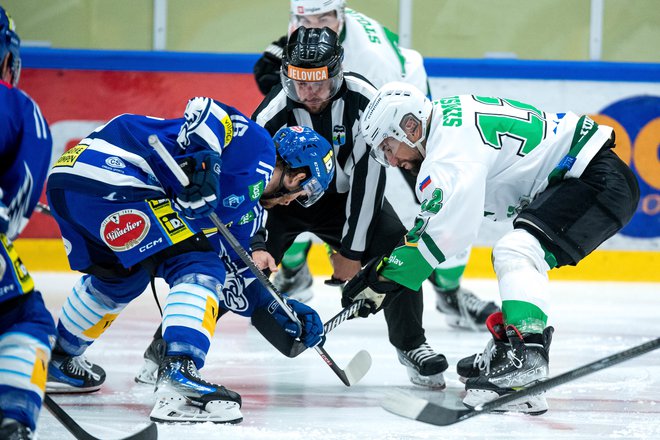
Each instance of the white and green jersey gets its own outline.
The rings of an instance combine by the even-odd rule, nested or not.
[[[341,43],[344,48],[344,57],[343,66],[344,70],[357,73],[368,79],[378,89],[386,83],[394,81],[402,81],[412,84],[428,95],[427,75],[423,65],[423,60],[420,54],[413,50],[398,47],[398,36],[375,20],[360,13],[347,8],[345,12],[344,27],[340,36]]]
[[[599,125],[589,118],[571,113],[546,113],[528,104],[506,99],[468,95],[461,95],[433,101],[433,110],[426,147],[426,155],[417,178],[416,192],[422,206],[414,227],[408,232],[405,245],[395,249],[382,272],[384,276],[416,290],[438,264],[468,247],[476,239],[483,216],[496,221],[510,221],[534,198],[556,180],[579,177],[590,161],[612,134],[612,128]]]

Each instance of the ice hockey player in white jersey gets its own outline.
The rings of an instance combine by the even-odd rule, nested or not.
[[[458,364],[459,375],[467,377],[464,404],[474,407],[549,376],[549,348],[554,328],[547,326],[549,293],[547,272],[552,268],[576,264],[624,226],[635,212],[639,198],[638,182],[630,169],[612,150],[615,146],[613,129],[573,113],[547,113],[529,104],[509,99],[469,95],[447,97],[431,102],[419,91],[403,83],[390,83],[381,88],[362,114],[361,126],[372,155],[384,165],[404,168],[417,176],[417,194],[422,206],[414,227],[408,232],[405,244],[383,258],[372,262],[348,283],[344,291],[344,305],[363,297],[370,303],[362,313],[375,313],[388,301],[391,294],[419,287],[436,265],[475,241],[482,216],[497,221],[513,221],[513,229],[494,244],[492,256],[502,302],[502,312],[491,315],[488,325],[494,335],[484,353],[463,359]],[[547,411],[547,402],[541,394],[503,406],[502,410],[539,414]]]
[[[182,118],[165,119],[129,114],[120,115],[93,132],[57,160],[49,176],[47,194],[53,215],[60,228],[71,268],[84,273],[62,307],[57,328],[58,335],[49,369],[48,388],[56,392],[97,391],[106,377],[102,367],[86,361],[75,361],[97,340],[131,301],[143,293],[153,277],[164,279],[170,287],[163,310],[162,331],[165,349],[159,364],[155,389],[156,403],[151,414],[152,421],[236,423],[242,421],[240,394],[202,379],[198,371],[204,366],[219,314],[225,310],[249,317],[260,311],[293,338],[298,337],[308,348],[323,342],[323,324],[314,309],[293,300],[285,300],[301,322],[296,324],[238,257],[236,249],[214,230],[209,214],[213,212],[225,223],[240,245],[248,249],[250,237],[260,226],[263,212],[259,199],[275,195],[286,203],[296,198],[316,199],[322,195],[334,173],[331,146],[308,129],[292,127],[281,137],[277,151],[270,134],[232,107],[202,96],[189,100]],[[147,141],[154,133],[188,176],[191,183],[183,188],[165,161]],[[288,167],[282,158],[286,147],[299,159],[308,159],[307,168]],[[295,142],[301,135],[305,141],[314,138],[320,142]]]
[[[20,52],[20,40],[11,17],[0,6],[0,439],[32,440],[40,412],[46,384],[47,367],[51,354],[50,340],[56,335],[53,318],[46,308],[42,296],[12,243],[25,227],[41,195],[46,177],[52,148],[52,138],[47,124],[37,104],[18,87],[21,63]]]
[[[344,0],[290,0],[290,11],[289,34],[299,27],[316,28],[327,26],[339,34],[344,53],[343,71],[358,73],[366,78],[377,88],[391,81],[402,81],[413,85],[430,97],[430,91],[422,56],[414,50],[400,47],[396,34],[372,18],[346,7]],[[473,330],[482,329],[487,315],[500,310],[494,303],[481,300],[473,293],[459,285],[469,256],[469,248],[436,268],[429,278],[436,292],[436,308],[446,315],[447,321],[451,326]],[[313,296],[311,291],[312,277],[305,259],[311,247],[311,240],[308,234],[302,234],[282,258],[282,269],[276,274],[274,282],[279,289],[302,301],[307,301]],[[270,44],[254,68],[254,74],[261,91],[266,95],[280,80],[282,49],[286,42],[286,36]],[[402,194],[397,193],[400,203],[396,203],[395,210],[403,220],[409,211],[417,208],[412,194],[406,191]],[[388,179],[402,179],[398,173],[388,172]],[[414,178],[403,175],[409,186],[414,186]]]

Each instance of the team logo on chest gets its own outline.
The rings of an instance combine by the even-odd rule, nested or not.
[[[149,219],[143,212],[133,209],[127,209],[112,214],[103,221],[100,228],[100,236],[109,248],[115,251],[127,251],[137,246],[144,239],[148,232],[150,227],[150,223]]]
[[[346,142],[346,128],[342,125],[335,125],[333,129],[333,134],[332,138],[333,146],[337,146],[339,147],[345,144]]]

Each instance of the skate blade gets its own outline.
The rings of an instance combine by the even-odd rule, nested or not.
[[[418,373],[414,368],[406,366],[406,368],[410,382],[415,385],[436,390],[441,390],[446,387],[446,383],[444,379],[443,373],[439,373],[427,376],[424,376]]]
[[[181,396],[161,396],[156,403],[150,415],[150,420],[163,423],[207,423],[205,422],[233,424],[240,423],[243,419],[239,404],[232,401],[219,401],[209,402],[206,406],[207,410],[200,407],[189,404],[187,399]]]
[[[158,369],[158,365],[154,362],[149,359],[144,359],[144,363],[141,369],[134,379],[136,383],[139,383],[149,385],[155,385],[156,381],[156,377]]]
[[[507,412],[512,412],[523,413],[529,415],[540,415],[548,411],[548,405],[544,393],[540,394],[527,396],[504,405],[492,411],[500,413]],[[486,403],[496,399],[501,396],[497,392],[488,390],[468,390],[463,402],[467,407],[472,408]]]
[[[45,392],[49,394],[78,394],[91,393],[100,390],[101,385],[92,386],[88,387],[78,387],[64,383],[60,382],[47,382]]]

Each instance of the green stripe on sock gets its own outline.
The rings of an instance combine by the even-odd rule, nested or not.
[[[452,290],[457,289],[460,285],[461,278],[464,272],[466,267],[464,264],[453,268],[448,268],[444,269],[440,268],[435,269],[431,277],[432,283],[441,290]]]
[[[547,324],[547,315],[537,306],[529,302],[514,300],[504,300],[502,303],[502,310],[504,318],[504,323],[508,325],[514,325],[522,333],[542,333]]]
[[[308,254],[311,247],[311,241],[306,242],[294,242],[285,253],[282,259],[281,263],[284,268],[294,270],[299,269],[305,262]]]

